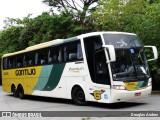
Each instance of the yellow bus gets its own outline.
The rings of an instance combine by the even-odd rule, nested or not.
[[[27,48],[21,51],[10,53],[3,55],[2,62],[2,83],[3,91],[11,93],[16,97],[24,98],[25,95],[32,95],[52,97],[58,98],[71,99],[78,105],[82,105],[89,101],[105,103],[113,103],[131,100],[139,98],[149,96],[151,93],[152,85],[152,80],[149,71],[148,65],[148,61],[154,60],[158,58],[157,50],[155,46],[143,46],[140,41],[137,35],[132,33],[120,32],[93,32],[84,34],[74,37],[66,39],[60,39],[35,45]],[[147,60],[144,51],[144,47],[148,47],[152,49],[154,54],[154,58]]]

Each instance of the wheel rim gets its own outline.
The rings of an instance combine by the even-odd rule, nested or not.
[[[76,97],[78,101],[82,101],[82,103],[85,99],[83,91],[78,91]]]

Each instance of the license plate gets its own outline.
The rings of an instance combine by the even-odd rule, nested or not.
[[[141,96],[141,92],[137,92],[139,93],[135,93],[135,96]]]

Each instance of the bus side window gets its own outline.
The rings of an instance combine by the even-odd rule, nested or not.
[[[83,59],[81,45],[80,46],[80,41],[76,42],[78,41],[74,42],[72,42],[65,45],[64,50],[64,61],[69,62],[67,61],[71,62],[69,61],[75,61],[82,60]]]
[[[51,63],[56,63],[60,61],[58,58],[59,58],[59,47],[55,46],[57,47],[52,47],[49,51],[49,55],[48,62]]]
[[[30,52],[26,53],[24,60],[24,66],[26,67],[35,65],[35,53],[33,52]]]
[[[9,58],[8,63],[8,68],[12,68],[12,64],[13,64],[11,60],[11,58]]]
[[[43,64],[47,64],[48,62],[48,49],[41,49],[43,50],[39,50],[38,53],[38,64],[43,65]]]
[[[64,61],[64,59],[63,54],[64,56],[63,50],[61,45],[59,48],[58,61],[60,62]]]
[[[66,48],[66,46],[63,48],[64,52],[64,61],[66,62],[68,59],[68,55],[67,54],[68,50],[67,52],[68,45]]]
[[[9,69],[17,67],[16,66],[16,57],[14,56],[10,57],[8,59],[8,67]]]
[[[6,69],[8,69],[8,58],[3,58],[3,67],[4,71]]]
[[[21,55],[17,55],[17,63],[16,67],[22,67],[23,65],[23,57],[25,56]]]
[[[83,58],[82,50],[80,42],[77,44],[77,58],[78,60],[82,60]]]

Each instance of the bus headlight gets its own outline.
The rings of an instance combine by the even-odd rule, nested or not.
[[[149,81],[148,84],[148,86],[152,86],[152,81]]]
[[[112,88],[114,89],[121,90],[125,90],[126,89],[125,86],[121,85],[113,85]]]

